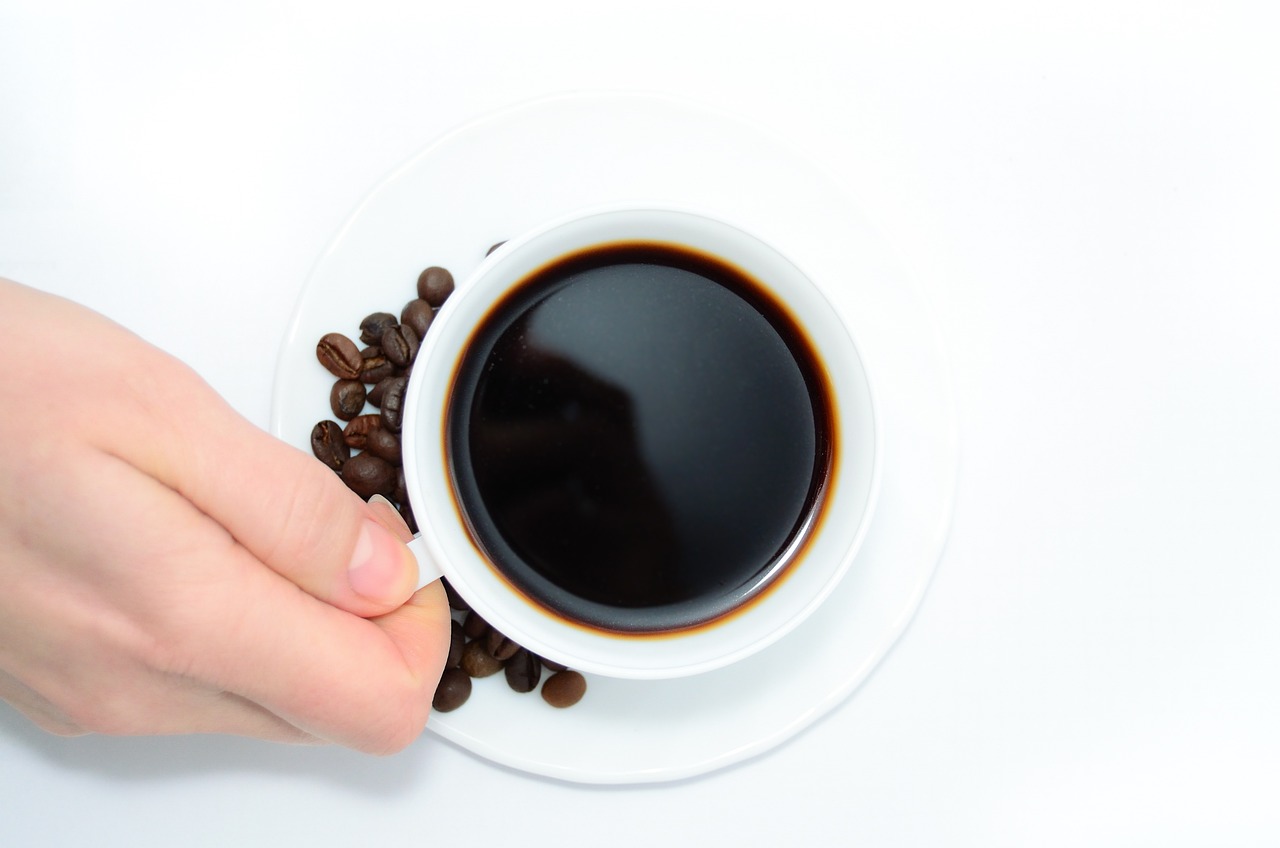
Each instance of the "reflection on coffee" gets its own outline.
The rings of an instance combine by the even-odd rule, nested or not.
[[[491,310],[473,335],[456,373],[448,412],[447,451],[461,510],[475,542],[503,575],[529,597],[562,616],[598,628],[631,632],[666,631],[704,624],[738,607],[774,579],[809,529],[822,498],[833,453],[833,412],[825,373],[803,331],[763,287],[735,268],[700,252],[665,244],[627,242],[598,247],[563,258],[524,280]]]

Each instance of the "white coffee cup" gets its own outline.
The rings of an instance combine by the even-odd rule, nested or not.
[[[457,289],[439,311],[419,351],[404,400],[402,438],[406,489],[421,532],[411,545],[419,561],[423,583],[442,577],[493,627],[531,652],[581,671],[623,678],[672,678],[710,671],[754,654],[791,631],[828,597],[852,564],[871,521],[879,485],[882,441],[867,368],[843,321],[816,284],[797,265],[760,238],[717,217],[694,210],[648,206],[613,206],[580,211],[516,236],[491,253]],[[539,270],[582,251],[623,242],[661,243],[708,254],[748,275],[799,324],[823,373],[831,410],[829,466],[824,485],[802,532],[774,568],[778,576],[730,612],[697,625],[656,632],[635,632],[598,626],[569,617],[517,587],[484,553],[485,545],[474,537],[449,461],[449,404],[458,370],[479,327],[490,319],[495,305]]]

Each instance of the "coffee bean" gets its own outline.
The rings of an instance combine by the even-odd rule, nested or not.
[[[410,502],[407,493],[405,473],[402,467],[397,467],[392,499],[396,502],[405,505]]]
[[[540,658],[542,663],[549,671],[556,672],[566,671],[568,667],[560,663],[548,659],[544,657]]]
[[[515,692],[526,693],[533,691],[537,687],[541,677],[541,664],[536,656],[525,649],[521,648],[504,664],[504,674],[509,685]]]
[[[407,378],[399,377],[389,383],[384,391],[381,400],[380,414],[384,426],[396,433],[400,432],[403,418],[403,407],[404,397],[407,385]]]
[[[361,351],[362,361],[359,374],[360,381],[366,384],[375,384],[381,380],[394,375],[396,370],[395,366],[385,355],[380,346],[371,346]]]
[[[586,692],[586,682],[584,677],[576,671],[566,670],[554,674],[543,684],[541,692],[544,701],[556,708],[566,708],[572,706],[580,701]]]
[[[335,416],[344,421],[349,421],[361,412],[366,400],[366,390],[364,384],[356,379],[341,379],[334,383],[330,396],[330,406]]]
[[[515,642],[491,627],[485,638],[486,648],[489,654],[499,661],[505,661],[510,659],[522,648]]]
[[[384,460],[365,451],[352,457],[343,466],[339,476],[348,487],[366,501],[376,494],[388,495],[392,492],[395,476],[394,468]]]
[[[381,414],[371,413],[355,417],[348,423],[343,431],[343,438],[348,447],[357,450],[362,450],[366,448],[368,440],[368,436],[373,430],[382,428]]]
[[[417,298],[408,302],[402,310],[401,315],[401,323],[412,328],[420,341],[424,339],[429,328],[435,316],[435,312],[431,305],[421,298]]]
[[[317,344],[317,358],[324,367],[337,377],[344,379],[353,379],[361,374],[362,360],[358,347],[347,337],[339,333],[330,333],[323,336]]]
[[[419,528],[410,503],[404,501],[399,504],[398,510],[403,520],[411,533],[419,533]]]
[[[460,664],[466,640],[462,630],[461,624],[454,619],[451,623],[451,638],[446,667],[457,668]]]
[[[380,343],[383,353],[389,361],[398,368],[402,369],[411,365],[419,349],[419,340],[413,328],[398,324],[384,331]]]
[[[424,270],[419,277],[417,287],[419,297],[437,309],[454,290],[454,278],[448,270],[437,266],[432,266]]]
[[[367,402],[376,407],[381,407],[382,403],[382,398],[388,385],[400,375],[391,375],[379,381],[368,391]]]
[[[335,471],[340,471],[350,456],[350,449],[344,440],[341,426],[334,421],[327,420],[317,423],[310,434],[312,453],[323,463]]]
[[[502,670],[502,663],[491,655],[487,650],[483,641],[470,641],[464,648],[460,666],[471,678],[482,678],[490,676]]]
[[[441,582],[445,590],[449,605],[451,609],[465,612],[470,611],[470,607],[462,597],[457,592],[446,579],[442,578]]]
[[[432,705],[434,710],[442,713],[449,712],[461,706],[469,699],[472,689],[471,678],[461,668],[446,668],[441,677],[434,695]]]
[[[463,625],[464,633],[468,639],[474,640],[478,640],[485,636],[489,628],[488,624],[476,611],[470,610],[464,619]]]
[[[379,457],[396,466],[402,465],[401,440],[393,433],[381,426],[370,431],[366,438],[365,450]]]
[[[384,332],[399,323],[393,314],[385,312],[376,312],[366,317],[360,324],[360,339],[367,345],[378,345]]]

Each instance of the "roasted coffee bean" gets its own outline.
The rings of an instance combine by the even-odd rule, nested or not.
[[[344,421],[349,421],[359,414],[363,408],[366,401],[366,390],[364,384],[356,379],[343,379],[335,382],[331,390],[330,399],[330,406],[335,416]]]
[[[344,483],[353,491],[366,501],[376,494],[388,495],[392,492],[395,476],[394,467],[384,460],[365,451],[352,457],[343,465],[340,475]]]
[[[537,687],[541,677],[542,666],[537,657],[521,647],[504,665],[504,674],[509,685],[515,692],[526,693],[533,691]]]
[[[344,379],[353,379],[360,375],[362,366],[362,358],[359,350],[351,339],[339,333],[330,333],[323,336],[317,344],[317,358],[324,367],[337,377]]]
[[[451,637],[449,650],[446,665],[449,668],[457,668],[460,664],[466,640],[462,630],[461,624],[454,619],[451,623]]]
[[[550,672],[560,672],[568,670],[568,667],[560,663],[548,659],[544,657],[539,657],[542,663]]]
[[[409,503],[407,492],[405,475],[402,467],[397,467],[396,472],[396,478],[394,486],[392,499],[397,503],[405,505]]]
[[[454,290],[454,278],[448,270],[437,266],[432,266],[424,270],[419,277],[417,287],[419,297],[424,300],[433,307],[439,307]]]
[[[578,703],[584,695],[586,690],[586,682],[584,677],[576,671],[566,670],[554,674],[543,684],[541,692],[544,701],[556,708],[566,708]]]
[[[377,382],[369,391],[367,397],[367,402],[376,407],[381,407],[386,388],[390,385],[391,381],[395,380],[399,375],[394,375],[385,378]]]
[[[487,256],[491,254],[507,242],[505,240],[496,243],[489,247],[485,255]]]
[[[406,368],[411,365],[419,350],[419,338],[412,328],[404,325],[397,324],[385,331],[381,339],[380,343],[384,356],[398,368]]]
[[[426,333],[434,319],[435,311],[426,301],[421,298],[417,298],[408,302],[402,310],[401,315],[401,323],[412,328],[420,341],[425,339]]]
[[[366,317],[360,324],[360,339],[367,345],[378,345],[384,332],[399,323],[393,314],[385,312],[376,312]]]
[[[445,590],[449,605],[452,609],[465,612],[470,611],[470,607],[462,597],[457,592],[446,579],[442,578],[441,583]]]
[[[474,640],[478,640],[485,636],[489,628],[488,624],[476,611],[470,610],[464,619],[463,625],[464,633],[468,639]]]
[[[487,650],[483,641],[472,641],[465,644],[460,666],[471,678],[482,678],[490,676],[502,670],[502,663],[491,655]]]
[[[401,465],[402,459],[400,438],[383,427],[379,427],[370,431],[366,438],[365,450],[397,466]]]
[[[344,440],[341,426],[336,422],[328,420],[317,423],[310,434],[312,453],[323,463],[335,471],[340,471],[350,456],[350,449]]]
[[[404,501],[399,504],[397,509],[410,532],[415,534],[419,532],[419,528],[411,506],[409,502]]]
[[[403,418],[403,407],[404,397],[407,385],[407,379],[401,376],[390,382],[382,394],[380,412],[382,421],[385,427],[396,433],[400,432]]]
[[[350,448],[357,450],[362,450],[366,448],[369,434],[374,430],[382,428],[381,415],[374,413],[356,416],[348,423],[343,431],[343,439]]]
[[[469,699],[472,689],[471,678],[461,668],[446,668],[441,677],[434,695],[432,705],[434,710],[442,713],[449,712],[463,705]]]
[[[522,648],[518,644],[491,627],[485,637],[485,642],[488,652],[496,659],[503,662],[512,658]]]
[[[396,367],[385,355],[380,346],[371,346],[361,351],[362,361],[359,378],[363,383],[372,385],[395,374]]]

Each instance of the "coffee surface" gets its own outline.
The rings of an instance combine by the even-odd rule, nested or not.
[[[448,450],[458,498],[473,538],[506,578],[539,602],[574,620],[606,629],[655,632],[694,626],[729,612],[771,579],[784,562],[783,554],[804,534],[827,477],[832,412],[821,368],[799,326],[758,284],[718,260],[670,245],[620,244],[576,254],[532,275],[492,310],[473,338],[458,370],[449,413]]]

